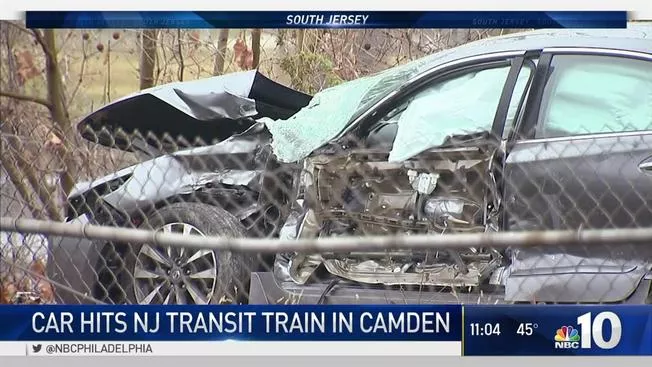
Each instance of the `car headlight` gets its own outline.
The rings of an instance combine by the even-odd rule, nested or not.
[[[98,201],[104,196],[120,188],[132,175],[128,174],[105,182],[95,186],[90,187],[89,190],[68,199],[68,206],[66,214],[68,220],[75,218],[90,212],[94,212],[97,208]]]

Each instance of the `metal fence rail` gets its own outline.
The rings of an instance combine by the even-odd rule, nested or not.
[[[299,252],[308,253],[362,251],[379,251],[401,249],[424,250],[439,250],[460,248],[491,247],[497,248],[518,247],[580,245],[588,248],[612,245],[649,245],[652,241],[652,228],[614,229],[599,229],[572,231],[568,230],[515,232],[501,232],[466,234],[376,236],[304,239],[290,240],[284,239],[232,238],[212,236],[188,236],[183,234],[128,228],[118,228],[88,224],[64,223],[22,218],[0,217],[0,231],[4,231],[67,237],[94,240],[110,241],[180,248],[209,249],[211,250],[275,254],[282,252]]]

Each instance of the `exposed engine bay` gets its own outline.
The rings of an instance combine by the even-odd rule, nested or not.
[[[500,204],[495,182],[488,182],[487,177],[491,177],[493,156],[476,148],[452,148],[436,150],[420,155],[418,159],[396,163],[388,162],[386,154],[360,151],[339,157],[319,156],[308,158],[305,163],[302,181],[304,204],[308,209],[299,228],[298,237],[391,235],[468,233],[492,231],[497,227],[497,211]],[[375,252],[327,253],[316,255],[295,254],[288,257],[289,274],[293,281],[300,284],[307,282],[310,275],[321,264],[333,275],[356,282],[368,284],[472,287],[487,284],[495,271],[503,265],[503,255],[498,251],[488,248],[471,248],[466,250],[436,249],[418,252],[406,250]]]

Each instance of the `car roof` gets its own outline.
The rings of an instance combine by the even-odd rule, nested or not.
[[[454,59],[456,55],[468,57],[500,52],[531,50],[540,50],[545,48],[562,47],[593,48],[601,48],[640,52],[652,54],[652,24],[633,24],[624,29],[549,29],[524,32],[489,38],[473,42],[448,50],[446,60]],[[440,62],[436,62],[431,66],[436,66]]]
[[[554,47],[575,48],[597,48],[646,53],[652,55],[652,23],[648,24],[630,24],[626,29],[545,29],[526,32],[522,32],[488,38],[468,43],[455,47],[439,51],[411,61],[406,64],[396,66],[385,70],[379,73],[381,77],[376,85],[369,89],[354,116],[358,115],[380,98],[390,93],[400,85],[413,77],[418,79],[420,75],[427,74],[430,70],[451,62],[487,55],[511,52],[536,51]],[[410,77],[405,79],[397,76],[402,74]]]

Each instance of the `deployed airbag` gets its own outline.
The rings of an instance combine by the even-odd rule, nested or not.
[[[471,134],[491,130],[500,98],[510,67],[486,69],[466,74],[435,85],[416,95],[399,118],[397,135],[389,157],[390,162],[402,161],[433,147],[443,144],[448,136]]]

